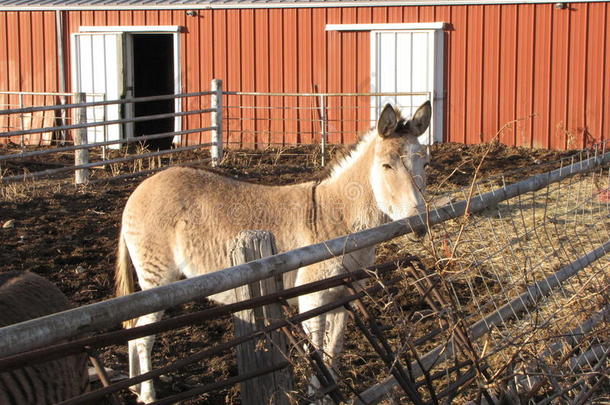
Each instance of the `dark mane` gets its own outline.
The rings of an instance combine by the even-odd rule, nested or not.
[[[399,133],[408,133],[410,130],[409,120],[403,119],[401,119],[398,123],[396,128],[396,132]]]
[[[330,177],[334,169],[352,155],[352,154],[358,147],[366,137],[373,129],[370,130],[370,131],[360,136],[358,141],[356,143],[348,145],[337,145],[332,153],[332,158],[327,164],[319,173],[316,177],[316,181],[322,181]]]

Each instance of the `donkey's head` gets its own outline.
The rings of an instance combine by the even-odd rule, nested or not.
[[[375,152],[370,176],[375,199],[380,210],[394,220],[417,214],[424,209],[424,200],[423,195],[426,185],[426,178],[425,169],[429,160],[426,150],[418,141],[418,137],[424,133],[429,125],[431,117],[431,109],[430,102],[426,101],[418,109],[410,120],[403,120],[398,111],[388,104],[384,107],[377,124],[377,136],[375,144]]]

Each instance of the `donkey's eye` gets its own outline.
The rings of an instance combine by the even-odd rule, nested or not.
[[[392,169],[394,168],[389,164],[385,163],[386,164],[382,164],[382,167],[387,170]]]

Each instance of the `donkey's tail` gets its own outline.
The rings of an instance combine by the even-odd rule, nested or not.
[[[119,240],[115,273],[115,291],[117,297],[127,295],[135,292],[135,288],[133,274],[133,265],[125,241],[123,234],[123,230],[121,229]],[[135,326],[136,318],[122,322],[124,328],[130,328]]]

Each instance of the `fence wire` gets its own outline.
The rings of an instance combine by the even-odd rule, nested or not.
[[[334,370],[347,394],[358,392],[353,398],[356,403],[405,403],[407,394],[392,389],[410,380],[415,388],[407,397],[421,399],[423,403],[442,403],[493,402],[504,395],[514,403],[579,403],[607,400],[610,341],[608,322],[610,309],[608,247],[610,243],[610,168],[606,165],[496,204],[479,213],[464,216],[434,225],[424,241],[399,243],[401,252],[416,255],[420,265],[400,270],[401,284],[386,285],[379,279],[384,292],[365,300],[379,323],[385,326],[394,361],[407,366],[398,383],[393,375],[380,376],[379,368],[367,373],[354,366],[364,359],[374,367],[380,363],[378,354],[365,355],[361,346],[346,352],[343,369]],[[240,146],[328,142],[349,142],[370,127],[370,95],[350,95],[353,108],[341,104],[350,97],[343,95],[309,95],[309,99],[298,101],[295,95],[249,94],[228,93],[223,109],[224,144]],[[108,157],[92,153],[92,161],[74,166],[70,152],[125,143],[124,139],[88,143],[57,148],[22,151],[14,158],[29,159],[54,153],[59,156],[56,166],[36,160],[46,172],[26,177],[38,177],[106,165],[113,176],[122,178],[134,171],[149,174],[172,162],[160,162],[160,156],[209,146],[210,135],[171,151],[149,151],[142,148],[132,155],[118,151],[108,151]],[[437,205],[475,199],[489,191],[551,168],[540,165],[500,177],[476,181],[471,187],[443,194],[430,187],[429,210],[434,213]],[[211,130],[208,119],[198,113],[187,118],[194,129],[134,137],[130,141],[151,140],[178,134],[189,135]],[[187,111],[196,112],[209,106],[208,93],[186,99]],[[24,177],[21,166],[5,166],[14,159],[3,155],[1,177]],[[584,154],[552,165],[561,168],[590,157]],[[269,108],[253,108],[253,97],[266,98]],[[22,125],[10,130],[19,137],[31,129]],[[250,100],[250,105],[237,107],[236,101]],[[138,159],[130,168],[126,163]]]
[[[210,160],[211,133],[218,129],[210,119],[210,92],[199,92],[171,95],[154,96],[115,100],[107,100],[103,94],[44,94],[52,97],[52,103],[24,104],[22,94],[17,108],[0,110],[0,143],[5,145],[0,154],[0,183],[7,183],[46,178],[65,180],[66,174],[76,171],[76,182],[81,183],[145,175],[172,165],[178,160],[198,158],[202,164]],[[182,104],[187,111],[176,111],[175,106],[167,107],[162,114],[155,103],[166,102]],[[186,123],[183,130],[176,130],[182,120]],[[37,120],[30,119],[37,116],[54,118]],[[134,113],[135,106],[142,106],[138,114]],[[60,96],[66,99],[62,104],[57,101]],[[65,152],[74,152],[74,159]],[[6,97],[17,97],[7,93]],[[122,109],[131,113],[120,113]]]
[[[418,347],[416,357],[434,365],[423,373],[441,373],[433,386],[423,390],[422,395],[437,404],[434,398],[470,373],[470,382],[454,392],[457,403],[487,401],[508,398],[511,403],[579,403],[609,399],[600,386],[608,387],[608,355],[610,351],[610,296],[609,291],[610,257],[604,253],[610,251],[610,170],[607,166],[551,184],[543,189],[518,196],[488,208],[483,212],[444,222],[431,227],[429,239],[417,244],[409,243],[403,249],[422,258],[422,269],[416,274],[405,273],[403,289],[384,299],[384,305],[393,311],[386,311],[384,322],[401,326],[396,332],[398,345],[406,348],[434,333],[436,339]],[[430,197],[450,202],[465,200],[501,186],[504,180],[500,177],[476,182],[473,186],[447,194]],[[370,388],[361,395],[367,402],[395,399],[390,389],[396,382],[389,379]],[[429,304],[421,310],[409,313],[401,309],[413,303],[412,293],[417,287]],[[561,167],[587,157],[583,155],[557,164]],[[531,172],[529,168],[523,171],[524,179]],[[455,364],[472,364],[456,368]]]

